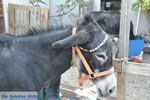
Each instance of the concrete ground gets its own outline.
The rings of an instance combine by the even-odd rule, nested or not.
[[[142,63],[145,63],[150,64],[150,53],[146,53],[143,55],[143,59]]]

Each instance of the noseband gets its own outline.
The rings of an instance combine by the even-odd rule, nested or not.
[[[102,76],[110,74],[114,72],[114,68],[113,67],[110,69],[109,70],[97,73],[94,73],[91,69],[85,58],[80,50],[87,51],[91,52],[89,51],[93,52],[97,50],[102,46],[104,45],[107,40],[108,36],[106,34],[105,38],[102,43],[95,48],[96,49],[88,50],[82,48],[82,49],[81,48],[81,46],[79,50],[79,47],[78,46],[74,47],[73,48],[73,52],[74,50],[73,55],[75,55],[75,50],[77,52],[86,69],[89,75],[85,76],[80,78],[78,82],[81,83],[89,79],[90,79]],[[76,28],[73,28],[72,34],[75,35],[76,33]]]

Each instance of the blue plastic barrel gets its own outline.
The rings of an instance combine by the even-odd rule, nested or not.
[[[136,39],[134,40],[129,40],[129,52],[128,57],[131,58],[133,56],[139,56],[141,52],[142,50],[143,52],[144,46],[144,38],[142,37],[136,37]]]

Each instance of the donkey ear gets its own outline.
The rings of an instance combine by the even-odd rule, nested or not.
[[[73,46],[77,46],[77,45],[85,43],[89,40],[90,36],[91,35],[87,33],[89,32],[87,32],[85,30],[81,31],[82,32],[75,34],[77,35],[72,35],[62,40],[57,41],[53,43],[52,42],[52,47],[55,48],[68,48]]]
[[[91,18],[91,16],[85,16],[84,19],[86,22],[90,22]]]
[[[92,12],[86,12],[84,16],[84,20],[87,22],[90,22],[92,19]]]

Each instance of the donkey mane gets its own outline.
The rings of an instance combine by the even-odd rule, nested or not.
[[[66,25],[60,24],[62,25],[48,25],[46,28],[42,27],[33,27],[28,30],[26,34],[26,35],[23,36],[28,36],[41,35],[47,33],[51,33],[51,34],[59,30],[70,29],[73,27],[70,25]]]

